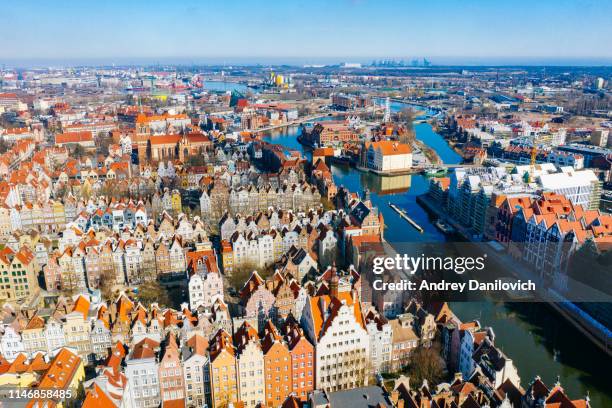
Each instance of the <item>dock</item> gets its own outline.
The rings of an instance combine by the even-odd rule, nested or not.
[[[405,211],[401,209],[397,206],[396,205],[389,202],[389,206],[395,211],[404,219],[410,223],[415,229],[421,233],[423,233],[424,229],[408,216]]]

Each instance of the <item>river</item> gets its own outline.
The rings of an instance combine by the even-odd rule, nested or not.
[[[478,319],[482,325],[492,327],[496,336],[495,343],[517,365],[523,388],[538,374],[550,388],[554,385],[558,377],[569,397],[575,399],[582,398],[589,393],[592,407],[612,407],[612,391],[608,369],[612,360],[545,304],[491,302],[455,302],[450,305],[452,309],[462,321]],[[360,193],[366,188],[370,189],[372,201],[385,216],[385,239],[391,243],[408,242],[440,242],[448,240],[433,224],[434,220],[416,202],[416,197],[428,190],[428,180],[422,175],[383,177],[361,172],[347,166],[332,165],[331,170],[336,184]],[[461,162],[461,157],[449,147],[445,140],[426,123],[415,125],[416,137],[436,151],[444,163],[453,164]],[[296,126],[269,131],[265,137],[267,141],[300,150],[309,158],[310,154],[295,140],[300,130]],[[405,222],[388,206],[389,202],[407,210],[408,214],[425,230],[420,234]],[[397,111],[406,105],[394,102],[390,109]]]
[[[204,81],[204,89],[210,91],[223,92],[232,91],[236,91],[244,94],[248,91],[248,87],[246,85],[234,82],[216,81]]]

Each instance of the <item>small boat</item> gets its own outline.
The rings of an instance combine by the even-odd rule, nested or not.
[[[443,176],[447,173],[447,169],[443,168],[432,168],[425,171],[425,175],[429,177],[439,177]]]
[[[350,157],[346,156],[333,156],[331,157],[330,158],[330,162],[333,163],[343,165],[349,165],[350,163]]]
[[[455,232],[455,230],[452,226],[441,219],[438,219],[438,220],[435,224],[436,227],[446,234],[451,234]]]

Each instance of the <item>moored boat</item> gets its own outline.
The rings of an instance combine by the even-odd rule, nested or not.
[[[438,220],[435,224],[436,227],[446,234],[451,234],[455,232],[455,229],[449,224],[445,222],[441,219],[438,219]]]

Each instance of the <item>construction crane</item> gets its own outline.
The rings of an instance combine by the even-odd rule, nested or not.
[[[524,181],[528,183],[531,182],[532,177],[535,173],[535,168],[537,153],[537,148],[535,144],[536,143],[534,143],[530,151],[530,167],[529,171],[526,171],[524,175]]]
[[[530,161],[530,165],[532,170],[532,172],[535,168],[537,153],[537,148],[534,143],[531,149],[530,154],[531,152]]]

